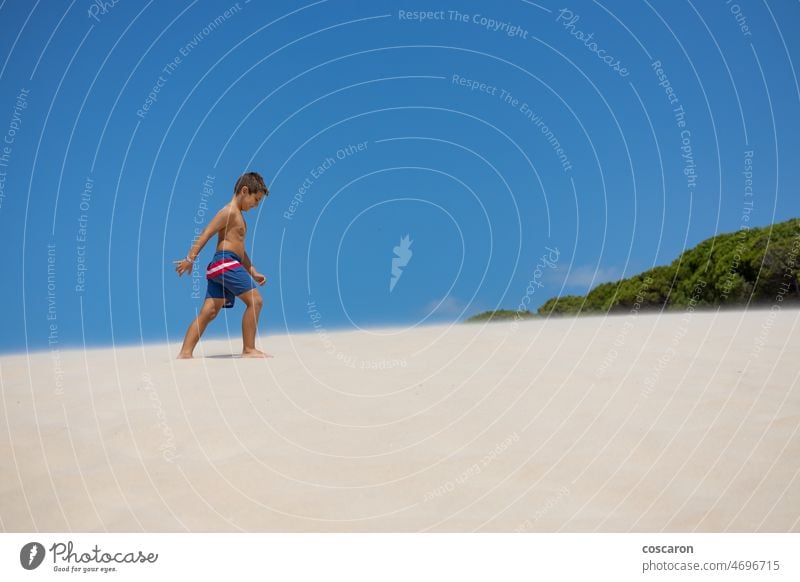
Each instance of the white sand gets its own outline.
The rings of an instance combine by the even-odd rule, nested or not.
[[[269,362],[216,357],[176,362],[177,345],[62,352],[58,363],[50,352],[0,357],[0,519],[4,531],[568,531],[800,531],[800,396],[797,361],[800,311],[787,310],[576,318],[510,323],[480,324],[330,334],[327,345],[317,333],[263,337],[262,346],[278,356]],[[227,356],[239,350],[239,337],[202,343],[198,354]],[[382,360],[402,366],[372,370],[359,366]],[[354,368],[336,358],[354,359]]]

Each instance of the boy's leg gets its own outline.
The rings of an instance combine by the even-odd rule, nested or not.
[[[224,298],[219,299],[213,298],[206,298],[196,319],[190,324],[185,336],[181,350],[178,356],[179,359],[183,359],[192,358],[193,351],[201,336],[205,330],[209,322],[214,319],[219,312],[225,302]]]
[[[258,290],[254,288],[238,296],[247,306],[243,316],[242,325],[243,347],[243,356],[248,357],[273,357],[255,348],[255,339],[258,321],[263,304],[263,300]]]

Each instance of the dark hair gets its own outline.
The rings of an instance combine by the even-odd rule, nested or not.
[[[243,187],[247,187],[250,193],[263,192],[268,196],[269,192],[267,186],[266,186],[262,176],[256,172],[249,172],[240,176],[237,180],[234,189],[234,195],[237,195]]]

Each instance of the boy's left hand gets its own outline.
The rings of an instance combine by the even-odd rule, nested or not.
[[[254,270],[253,269],[252,275],[253,279],[257,282],[259,286],[263,286],[266,282],[266,277],[262,274]]]

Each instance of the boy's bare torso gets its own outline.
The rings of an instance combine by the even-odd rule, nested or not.
[[[223,225],[218,234],[218,239],[216,251],[229,251],[235,253],[240,257],[244,257],[245,251],[245,247],[244,243],[247,227],[242,213],[234,204],[230,203],[223,208],[220,213],[226,216]]]

